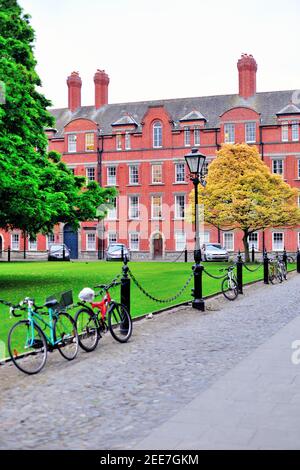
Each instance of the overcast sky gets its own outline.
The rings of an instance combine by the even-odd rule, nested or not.
[[[35,54],[38,61],[38,71],[43,83],[43,91],[56,108],[67,106],[67,93],[66,78],[73,71],[79,71],[83,82],[82,93],[82,105],[89,105],[94,103],[94,90],[93,77],[97,68],[104,69],[110,77],[109,98],[110,103],[156,99],[236,93],[238,88],[236,63],[242,52],[253,54],[258,64],[257,89],[261,91],[300,89],[300,57],[299,53],[300,35],[300,0],[226,0],[20,0],[21,7],[32,16],[32,24],[36,32]]]

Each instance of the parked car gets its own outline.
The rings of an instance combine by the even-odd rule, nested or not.
[[[115,260],[118,261],[122,261],[122,251],[125,258],[125,255],[129,261],[130,257],[130,254],[128,249],[124,244],[118,243],[113,243],[115,244],[110,244],[107,250],[106,255],[106,260],[109,261]]]
[[[48,261],[61,261],[65,260],[66,261],[70,261],[70,249],[64,244],[55,244],[51,245],[48,251]],[[65,257],[64,255],[63,257],[64,253],[65,251]]]
[[[203,257],[205,261],[228,261],[229,259],[229,254],[225,248],[219,243],[207,243],[202,245],[202,251]]]

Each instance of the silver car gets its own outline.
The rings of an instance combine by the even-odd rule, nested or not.
[[[125,258],[125,255],[129,261],[130,257],[130,254],[128,249],[124,244],[118,243],[113,243],[115,244],[110,244],[107,250],[106,255],[106,260],[109,261],[115,260],[118,261],[122,261],[122,252]]]
[[[203,259],[206,261],[226,261],[226,263],[229,259],[229,254],[225,248],[219,243],[207,243],[202,245],[202,251]]]

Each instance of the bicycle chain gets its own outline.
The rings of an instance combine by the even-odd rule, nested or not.
[[[184,291],[185,291],[192,279],[194,274],[193,271],[190,275],[188,279],[184,285],[180,290],[178,293],[171,297],[166,299],[159,299],[148,293],[141,285],[138,281],[133,274],[130,269],[128,269],[128,273],[136,286],[144,295],[153,301],[159,303],[168,303],[173,301],[180,297]]]

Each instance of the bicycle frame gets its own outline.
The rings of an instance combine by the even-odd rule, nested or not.
[[[57,345],[61,340],[61,338],[55,340],[54,333],[54,321],[57,317],[57,312],[51,308],[48,309],[49,323],[42,318],[42,316],[37,313],[33,308],[33,304],[29,301],[27,310],[28,316],[28,320],[30,324],[31,332],[31,341],[28,337],[28,344],[30,348],[33,344],[34,340],[34,325],[35,325],[41,328],[40,322],[46,327],[50,328],[50,336],[47,335],[43,328],[42,330],[48,344],[53,347]]]
[[[92,302],[91,305],[92,309],[98,309],[101,314],[101,317],[103,321],[104,321],[109,307],[112,301],[109,291],[108,290],[100,302]]]

